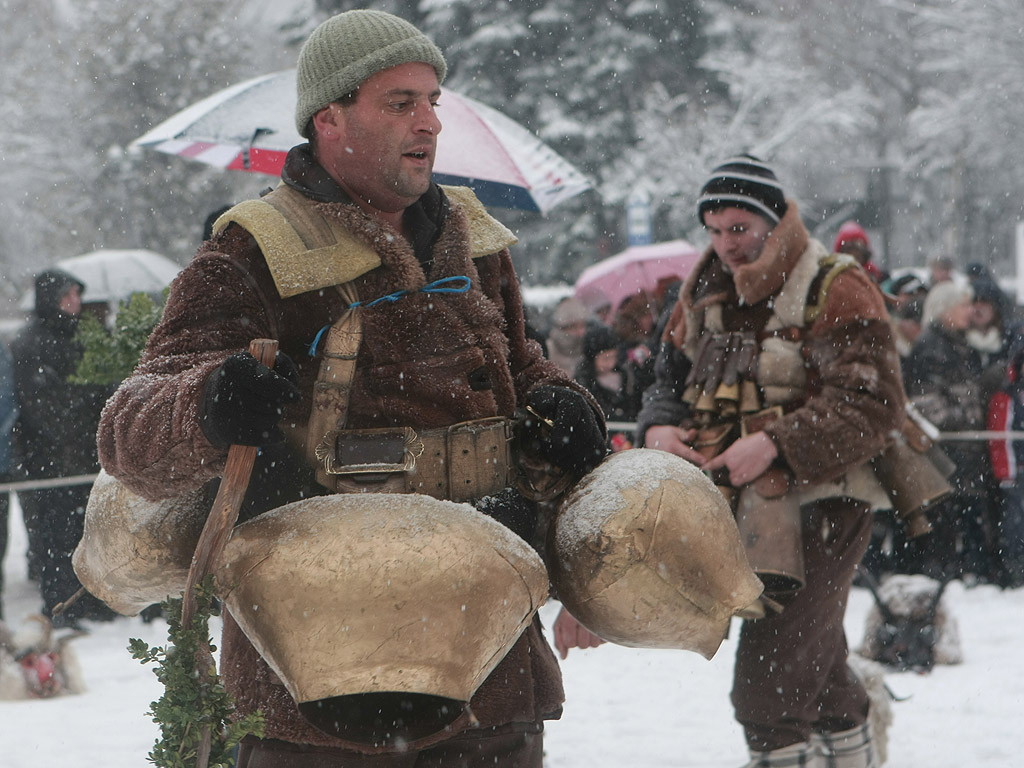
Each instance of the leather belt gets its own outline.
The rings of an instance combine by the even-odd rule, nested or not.
[[[473,501],[495,493],[508,486],[512,478],[512,421],[503,417],[494,417],[457,423],[448,427],[418,431],[408,427],[359,430],[340,430],[327,436],[317,451],[317,458],[337,493],[419,493],[456,502]]]

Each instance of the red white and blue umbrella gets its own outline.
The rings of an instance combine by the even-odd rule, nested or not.
[[[470,186],[485,205],[545,212],[569,197],[579,194],[591,186],[587,178],[524,127],[503,114],[475,100],[444,89],[439,114],[444,130],[439,134],[433,176],[438,183]],[[188,158],[220,168],[279,175],[288,149],[305,141],[297,133],[293,120],[296,97],[295,69],[269,74],[226,88],[181,111],[132,142],[132,147],[143,147]]]

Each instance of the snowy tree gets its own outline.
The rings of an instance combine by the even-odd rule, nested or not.
[[[6,225],[0,234],[6,286],[27,284],[31,272],[58,259],[100,247],[147,247],[185,261],[199,242],[203,220],[212,208],[254,193],[268,181],[235,176],[152,153],[129,155],[125,149],[130,141],[178,109],[234,81],[263,71],[263,66],[289,66],[295,51],[267,39],[284,37],[289,25],[282,21],[274,30],[249,17],[252,3],[234,2],[214,5],[198,0],[159,5],[129,3],[122,0],[87,0],[74,4],[52,0],[1,0],[7,23],[0,31],[10,76],[0,86],[5,105],[14,105],[0,117],[0,151],[5,159],[8,183],[0,195]],[[280,57],[266,54],[281,49]]]
[[[976,4],[942,0],[875,0],[840,5],[824,0],[747,0],[729,3],[707,0],[712,47],[702,63],[729,85],[730,102],[706,105],[705,114],[687,114],[705,125],[695,146],[720,144],[720,151],[702,153],[720,157],[738,149],[747,149],[773,162],[798,199],[813,232],[828,242],[841,219],[854,217],[877,232],[876,245],[892,266],[921,263],[941,252],[964,264],[973,259],[987,263],[1009,254],[1013,223],[1021,217],[1021,200],[1015,185],[1020,98],[1020,31],[1024,25],[1024,7],[1010,1]],[[680,176],[691,166],[683,161],[665,172]]]
[[[0,257],[3,261],[3,298],[9,302],[17,296],[21,285],[18,278],[27,266],[51,260],[51,255],[63,242],[50,239],[57,210],[70,226],[83,212],[83,205],[66,207],[60,191],[74,184],[78,171],[79,146],[69,140],[67,127],[74,123],[69,115],[80,90],[74,76],[70,51],[56,3],[39,0],[1,0],[5,22],[0,28],[5,76],[0,79],[0,99],[5,107],[0,112],[0,152],[4,165],[4,184],[0,190],[0,208],[3,224],[0,228]]]
[[[625,245],[624,201],[637,179],[623,176],[621,160],[641,141],[640,126],[650,93],[698,93],[706,88],[706,76],[697,63],[703,51],[702,18],[697,1],[607,0],[583,4],[569,0],[412,0],[375,3],[375,7],[401,14],[424,30],[443,49],[450,68],[446,85],[500,110],[532,131],[594,181],[595,190],[563,203],[546,216],[495,211],[521,237],[514,254],[524,282],[542,283],[558,279],[571,281],[583,267]],[[364,4],[342,0],[320,0],[319,7],[330,14]]]
[[[699,136],[690,138],[703,172],[725,157],[744,150],[772,162],[810,223],[828,224],[847,217],[865,218],[864,201],[889,162],[891,126],[900,122],[913,104],[915,80],[906,60],[913,53],[899,37],[907,22],[868,4],[835,5],[824,0],[777,2],[749,1],[740,3],[714,3],[711,49],[702,62],[729,86],[729,101],[704,105],[704,114],[692,109],[687,115],[697,123]],[[875,225],[876,213],[871,213],[867,226]],[[689,192],[692,210],[696,187]]]
[[[930,240],[962,265],[974,261],[1000,266],[1003,273],[1011,270],[1007,263],[1012,252],[1013,224],[1023,219],[1019,158],[1024,156],[1024,138],[1019,127],[1024,123],[1024,89],[1019,73],[1024,69],[1024,51],[1019,43],[1024,25],[1024,6],[1011,0],[991,0],[985,3],[958,3],[951,0],[937,0],[919,20],[919,46],[930,80],[908,122],[907,163],[918,171],[920,182],[917,190],[921,204],[929,210]]]
[[[937,253],[999,265],[1009,258],[1013,225],[1022,215],[1017,166],[1024,99],[1020,99],[1024,8],[1017,0],[872,0],[842,4],[821,0],[376,0],[371,6],[405,16],[438,42],[450,62],[448,86],[493,106],[530,129],[592,179],[595,188],[544,215],[495,210],[522,238],[514,254],[525,282],[571,281],[585,265],[624,246],[624,201],[640,185],[653,195],[656,239],[703,239],[694,216],[695,196],[709,167],[736,151],[752,151],[775,165],[815,234],[828,242],[842,218],[856,218],[868,227],[891,266],[923,262]],[[5,19],[0,34],[6,76],[0,83],[0,151],[7,181],[0,193],[0,253],[6,278],[0,294],[11,300],[40,265],[97,247],[148,247],[184,261],[192,254],[207,212],[273,184],[272,178],[212,170],[186,160],[125,150],[133,139],[177,110],[231,83],[294,65],[299,44],[316,24],[335,12],[368,5],[360,0],[188,0],[158,6],[119,0],[0,0]]]

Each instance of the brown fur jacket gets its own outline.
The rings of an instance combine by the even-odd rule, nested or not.
[[[412,292],[401,300],[363,309],[363,337],[351,396],[349,428],[397,426],[432,428],[483,417],[510,416],[538,383],[578,387],[543,357],[539,346],[524,336],[523,306],[508,249],[474,259],[470,257],[468,221],[463,209],[453,203],[434,243],[432,271],[425,275],[409,244],[396,232],[378,224],[350,203],[312,202],[323,215],[342,221],[349,232],[373,247],[383,263],[354,280],[363,302],[405,289]],[[275,338],[297,367],[303,400],[287,410],[282,425],[301,432],[309,415],[319,362],[307,353],[319,330],[338,319],[346,305],[332,287],[281,299],[258,246],[245,230],[232,224],[205,244],[173,285],[162,320],[152,334],[135,373],[121,385],[104,410],[98,437],[101,460],[107,472],[150,500],[174,496],[220,476],[227,451],[208,442],[197,420],[206,379],[227,356],[245,349],[253,337]],[[482,727],[558,716],[563,696],[557,664],[536,620],[473,697],[472,711]],[[261,707],[267,717],[267,737],[291,742],[372,750],[330,737],[303,721],[293,701],[229,616],[225,616],[221,667],[226,686],[236,698],[241,714]],[[317,486],[299,448],[262,448],[241,518],[323,491]],[[437,295],[413,292],[433,279],[464,274],[473,281],[469,293]],[[469,726],[466,715],[437,741]],[[490,388],[472,385],[484,368]]]
[[[803,404],[768,426],[765,431],[774,439],[784,460],[800,484],[811,485],[832,481],[881,452],[892,434],[902,424],[905,396],[902,388],[899,363],[882,296],[863,270],[852,268],[839,273],[828,289],[823,310],[802,338],[805,364],[813,373]],[[717,304],[724,306],[723,316],[745,312],[769,314],[769,306],[812,243],[824,253],[823,247],[811,240],[793,201],[789,201],[787,212],[769,236],[759,258],[730,275],[710,247],[686,281],[665,332],[656,368],[657,381],[647,392],[640,417],[638,442],[648,427],[658,424],[684,424],[690,413],[682,397],[691,362],[684,351],[688,326],[691,333],[702,326],[705,309]]]

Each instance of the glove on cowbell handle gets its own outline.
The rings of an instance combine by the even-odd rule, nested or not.
[[[238,516],[258,450],[258,446],[230,445],[225,468],[218,491],[211,510],[202,530],[191,564],[183,598],[182,615],[182,627],[189,627],[196,608],[195,588],[214,568],[227,542]],[[268,368],[274,367],[279,342],[271,339],[255,339],[250,342],[249,353]]]

